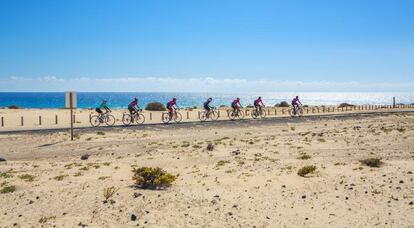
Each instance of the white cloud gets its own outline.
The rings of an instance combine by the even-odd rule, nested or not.
[[[203,77],[186,79],[170,77],[123,77],[103,78],[87,77],[71,78],[67,79],[54,76],[47,76],[35,78],[13,76],[3,82],[0,86],[0,91],[65,91],[69,90],[82,91],[122,91],[129,92],[140,91],[155,92],[155,91],[164,92],[254,92],[319,91],[412,91],[414,88],[414,83],[362,83],[353,81],[345,82],[313,81],[289,81],[257,79],[258,80],[234,79],[230,78],[226,79],[219,79],[212,77]]]

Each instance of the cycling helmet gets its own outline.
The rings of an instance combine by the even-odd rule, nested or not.
[[[134,98],[134,101],[138,101],[138,99],[136,98]]]
[[[207,99],[211,101],[213,99],[211,97]]]
[[[175,97],[171,100],[176,101],[176,98]]]
[[[261,99],[260,95],[258,98],[259,99]]]
[[[107,103],[107,100],[102,100],[102,103]]]
[[[296,96],[297,100],[299,97],[300,96]]]

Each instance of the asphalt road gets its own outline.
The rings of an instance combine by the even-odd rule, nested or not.
[[[100,131],[104,132],[113,131],[121,131],[124,129],[138,130],[147,129],[172,129],[170,130],[194,127],[202,127],[204,126],[221,128],[224,127],[238,126],[239,127],[255,125],[267,125],[271,124],[273,125],[291,123],[297,123],[313,121],[336,120],[361,119],[382,116],[387,116],[399,113],[414,113],[414,111],[400,110],[395,111],[374,112],[356,113],[326,114],[307,116],[291,118],[293,117],[271,117],[263,119],[253,119],[237,120],[233,121],[229,120],[212,121],[200,122],[201,121],[193,122],[189,122],[165,124],[162,123],[126,126],[116,126],[108,127],[110,126],[95,127],[97,128],[91,127],[73,128],[75,133],[84,133]],[[9,134],[40,134],[58,132],[66,132],[70,130],[69,128],[62,128],[58,129],[38,129],[28,130],[8,131],[0,132],[0,135]]]

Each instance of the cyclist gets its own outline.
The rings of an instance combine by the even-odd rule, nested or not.
[[[203,104],[203,106],[206,111],[206,117],[209,118],[209,115],[211,111],[212,107],[210,106],[210,102],[211,103],[213,99],[211,97],[207,99]]]
[[[264,105],[262,100],[260,96],[259,95],[258,100],[257,98],[254,102],[254,106],[256,110],[257,113],[261,113],[262,109],[262,105],[263,107],[266,105]]]
[[[138,100],[137,98],[133,98],[135,99],[128,105],[128,109],[131,115],[138,113],[138,111],[140,111],[141,110],[138,105]]]
[[[293,107],[295,113],[295,115],[298,108],[300,104],[301,105],[302,105],[299,99],[299,96],[297,96],[294,98],[293,99],[291,103]]]
[[[101,105],[98,106],[95,110],[99,115],[99,119],[101,123],[103,122],[102,117],[103,113],[104,115],[103,110],[105,110],[105,113],[111,112],[111,111],[107,105],[107,101],[105,100],[103,100],[101,104]]]
[[[176,102],[176,98],[175,97],[167,103],[167,108],[169,111],[170,120],[171,120],[175,111]]]
[[[232,103],[231,105],[233,109],[233,112],[236,113],[240,112],[240,107],[242,107],[242,105],[240,103],[240,98],[236,98]]]

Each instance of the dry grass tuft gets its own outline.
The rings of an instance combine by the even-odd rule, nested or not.
[[[304,177],[309,174],[313,174],[316,171],[317,167],[313,165],[307,165],[309,166],[305,166],[298,170],[297,174],[302,177]]]
[[[360,160],[361,163],[367,166],[377,168],[381,167],[383,165],[383,161],[382,163],[381,158],[367,158],[369,159]]]

